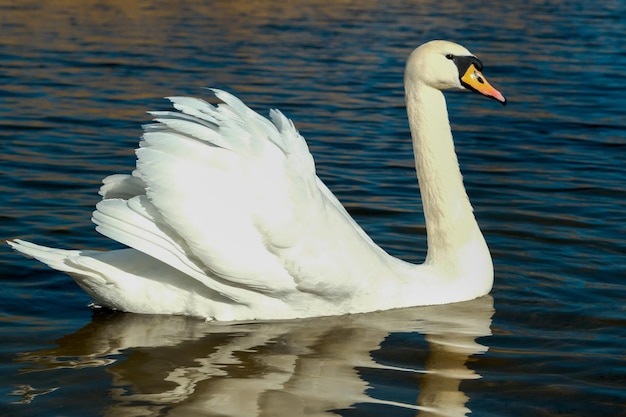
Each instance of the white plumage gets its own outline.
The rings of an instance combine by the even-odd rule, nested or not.
[[[314,161],[303,138],[284,114],[272,109],[269,120],[255,113],[234,96],[219,90],[213,90],[222,103],[216,106],[194,97],[170,97],[176,111],[152,112],[156,123],[146,126],[138,151],[136,169],[131,175],[113,175],[104,179],[100,192],[103,199],[97,206],[92,219],[100,233],[130,248],[108,252],[55,250],[19,240],[8,242],[17,250],[68,274],[101,305],[130,312],[164,314],[184,314],[219,320],[279,319],[362,312],[416,305],[439,304],[476,298],[490,291],[493,277],[491,258],[467,200],[455,156],[441,88],[463,88],[457,63],[445,55],[472,56],[465,48],[446,41],[433,41],[417,49],[408,61],[406,77],[407,103],[428,230],[429,252],[425,265],[413,265],[390,256],[370,239],[316,175]]]

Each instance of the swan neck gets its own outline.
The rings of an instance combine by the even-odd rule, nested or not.
[[[429,86],[408,81],[406,85],[406,103],[415,156],[415,163],[425,216],[428,244],[427,262],[449,262],[455,258],[455,254],[472,242],[487,247],[475,219],[463,182],[455,150],[444,96],[442,92]]]

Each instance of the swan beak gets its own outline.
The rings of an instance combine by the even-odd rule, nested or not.
[[[489,84],[489,83],[479,70],[472,63],[461,78],[461,82],[463,86],[473,91],[498,101],[504,105],[506,104],[506,99],[501,93]]]

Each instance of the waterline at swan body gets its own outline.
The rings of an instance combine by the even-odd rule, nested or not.
[[[481,75],[482,63],[464,47],[447,41],[431,41],[417,48],[410,56],[405,70],[405,96],[426,223],[428,250],[425,262],[417,266],[390,256],[370,239],[316,174],[314,162],[305,141],[288,118],[272,109],[269,120],[255,113],[230,93],[214,90],[221,103],[215,106],[195,97],[170,97],[175,110],[154,112],[155,123],[147,126],[137,151],[136,169],[129,175],[115,174],[104,179],[100,192],[104,200],[98,203],[92,219],[100,233],[129,247],[107,252],[54,249],[19,240],[8,242],[14,249],[71,275],[98,305],[135,313],[192,315],[216,320],[282,319],[364,312],[411,306],[451,303],[477,298],[492,290],[493,268],[490,253],[475,218],[464,187],[455,151],[442,89],[467,89],[505,103],[504,97]]]

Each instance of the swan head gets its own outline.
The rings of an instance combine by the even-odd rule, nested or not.
[[[464,47],[453,42],[441,40],[435,40],[423,44],[412,52],[407,63],[405,74],[406,83],[421,83],[440,90],[451,89],[459,89],[472,91],[506,104],[506,100],[500,92],[490,85],[482,73],[482,62],[468,50]]]

